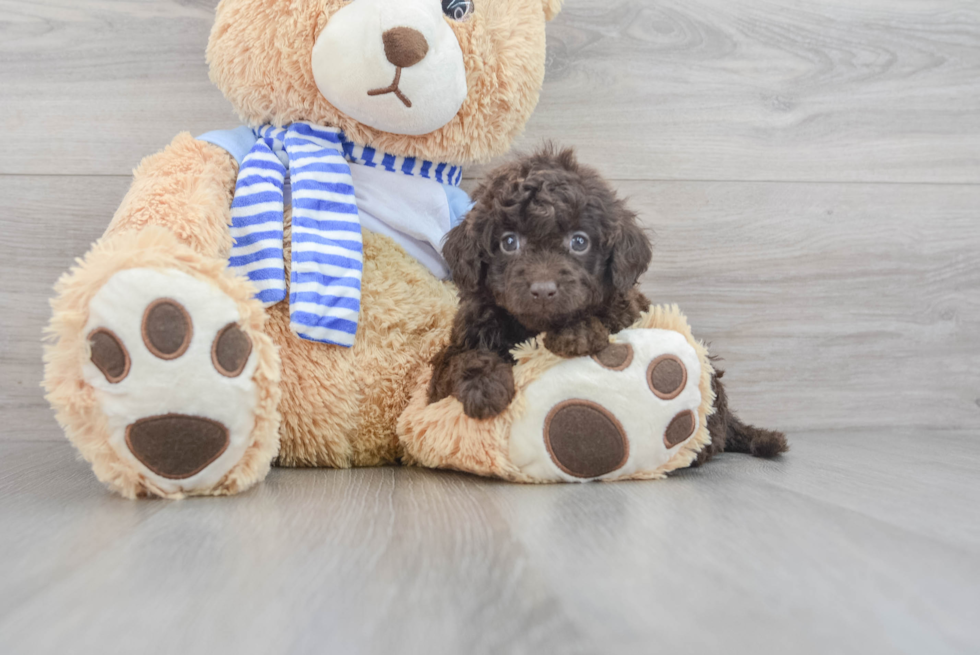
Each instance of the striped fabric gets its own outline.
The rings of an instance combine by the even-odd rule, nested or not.
[[[433,180],[439,183],[454,186],[459,186],[462,176],[462,166],[454,166],[444,163],[436,163],[411,157],[398,157],[384,153],[380,153],[368,146],[359,146],[344,139],[343,146],[345,157],[353,163],[370,167],[379,167],[390,172],[420,177]]]
[[[254,130],[258,140],[241,165],[231,212],[233,244],[228,267],[251,280],[258,290],[256,297],[268,306],[285,300],[287,292],[283,243],[284,185],[288,167],[292,190],[291,271],[289,291],[291,329],[303,339],[349,347],[353,345],[359,316],[363,259],[361,229],[349,162],[458,186],[462,176],[461,167],[411,158],[397,157],[348,142],[338,129],[296,122],[287,128],[265,126]]]

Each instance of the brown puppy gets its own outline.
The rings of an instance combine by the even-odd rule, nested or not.
[[[495,416],[506,408],[514,396],[512,347],[543,332],[547,349],[563,357],[595,355],[608,345],[610,335],[632,325],[651,304],[636,287],[638,278],[647,270],[652,254],[650,241],[638,225],[636,217],[595,170],[578,164],[571,150],[556,151],[549,147],[537,154],[507,164],[491,173],[474,195],[475,206],[464,222],[449,232],[443,251],[461,296],[449,345],[433,359],[434,372],[429,389],[430,403],[454,394],[468,416],[481,419]],[[719,373],[713,383],[719,396],[718,411],[708,420],[713,442],[701,461],[724,449],[726,440],[763,457],[786,451],[785,436],[743,425],[728,409]]]
[[[449,233],[443,251],[462,298],[449,346],[435,358],[430,402],[453,394],[462,401],[466,415],[477,418],[493,417],[505,409],[514,395],[510,350],[517,344],[545,331],[545,347],[561,356],[572,357],[595,354],[607,346],[610,334],[631,325],[650,304],[635,287],[638,277],[646,270],[652,254],[649,241],[637,224],[636,218],[595,171],[578,165],[570,149],[557,153],[549,148],[538,154],[507,164],[492,173],[475,194],[475,206],[464,222]]]

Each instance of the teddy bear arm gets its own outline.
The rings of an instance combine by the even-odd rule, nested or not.
[[[225,149],[196,139],[183,132],[161,151],[144,159],[135,171],[133,182],[104,235],[110,237],[126,232],[139,231],[151,225],[166,227],[181,241],[203,255],[224,258],[231,247],[230,212],[239,165]]]

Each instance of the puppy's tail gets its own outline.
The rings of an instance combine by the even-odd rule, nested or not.
[[[730,452],[749,453],[756,457],[771,458],[788,451],[789,447],[786,435],[782,432],[760,428],[742,423],[734,414],[728,425],[728,432],[725,450]]]
[[[711,382],[716,395],[716,412],[707,420],[712,439],[711,449],[712,453],[723,452],[747,453],[757,457],[771,458],[790,450],[786,436],[783,432],[760,428],[743,423],[728,406],[727,394],[720,380],[724,376],[724,371],[717,371]]]

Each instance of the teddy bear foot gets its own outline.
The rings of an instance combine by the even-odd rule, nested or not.
[[[574,482],[662,476],[674,456],[682,452],[700,430],[702,397],[700,390],[702,368],[698,353],[681,332],[657,329],[631,329],[622,331],[604,351],[594,357],[567,360],[549,369],[524,390],[527,410],[510,428],[510,459],[525,477],[542,482]]]
[[[427,400],[428,376],[421,376],[412,400],[400,419],[398,428],[407,463],[454,469],[526,483],[576,482],[663,478],[670,471],[689,466],[710,440],[706,418],[713,412],[712,367],[705,346],[694,339],[685,317],[676,306],[657,306],[642,315],[633,327],[613,336],[608,346],[594,357],[562,358],[547,350],[540,336],[512,351],[517,363],[513,370],[516,394],[505,412],[492,419],[480,421],[464,416],[462,405],[453,397],[429,404]]]
[[[91,355],[82,367],[83,378],[95,391],[97,404],[106,421],[105,443],[118,457],[120,464],[139,479],[140,493],[174,497],[191,494],[230,493],[226,485],[256,439],[256,408],[263,391],[255,375],[260,359],[259,348],[272,348],[250,329],[238,303],[211,283],[178,270],[131,268],[116,272],[91,299],[85,333]]]

